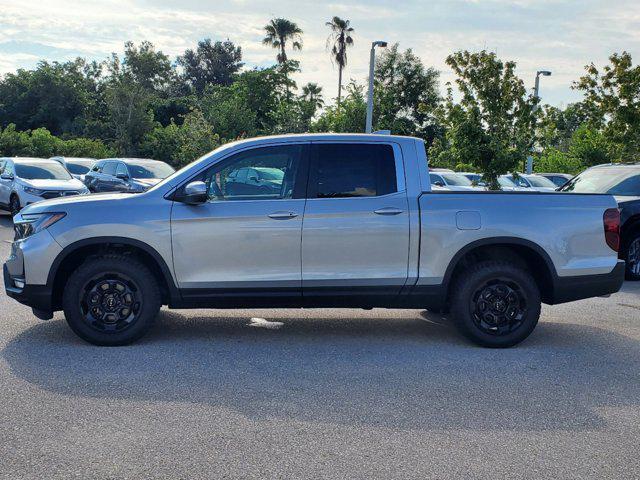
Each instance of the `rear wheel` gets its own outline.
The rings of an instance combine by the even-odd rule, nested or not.
[[[509,347],[519,343],[529,336],[537,324],[540,315],[541,301],[539,290],[531,274],[524,269],[503,261],[483,261],[473,266],[467,271],[458,276],[452,288],[451,309],[452,318],[460,330],[465,336],[481,346],[500,348]]]
[[[84,340],[97,345],[126,345],[139,339],[151,328],[161,305],[161,297],[157,281],[149,269],[136,259],[119,255],[107,255],[86,260],[71,276],[65,287],[63,295],[63,307],[66,320],[74,332]]]
[[[627,280],[638,281],[640,280],[640,230],[636,230],[629,235],[629,239],[626,241],[623,249],[623,253],[626,264],[626,276]]]
[[[17,215],[20,211],[21,209],[19,197],[14,194],[10,196],[9,210],[12,216]]]

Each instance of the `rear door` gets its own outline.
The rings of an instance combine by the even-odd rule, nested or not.
[[[303,293],[305,297],[359,293],[398,294],[408,277],[409,231],[408,198],[405,186],[404,167],[400,148],[392,143],[317,142],[313,144],[312,149],[307,203],[304,216],[302,236],[302,267]]]

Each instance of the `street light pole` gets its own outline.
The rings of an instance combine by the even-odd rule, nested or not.
[[[365,133],[372,133],[373,98],[374,90],[374,80],[375,58],[375,47],[378,46],[382,48],[387,46],[387,41],[376,41],[372,43],[370,53],[369,78],[368,96],[367,105],[366,124]]]
[[[535,113],[539,108],[539,92],[540,76],[550,76],[552,71],[542,70],[536,72],[535,82],[534,89],[534,98],[538,101],[534,107],[533,112]],[[526,160],[525,171],[527,174],[531,174],[533,169],[533,157],[530,153]],[[534,148],[532,145],[532,153]]]

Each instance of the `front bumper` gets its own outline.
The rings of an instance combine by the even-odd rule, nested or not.
[[[19,283],[24,281],[24,277],[12,276],[9,271],[8,265],[5,263],[3,267],[3,275],[6,294],[20,303],[28,306],[35,310],[51,313],[52,309],[52,293],[51,288],[46,285],[29,285],[25,284],[22,288],[16,285],[16,279]]]
[[[560,277],[556,277],[555,282],[552,302],[548,303],[555,304],[564,303],[587,298],[608,295],[619,291],[624,281],[625,275],[625,261],[619,260],[611,272],[606,274],[576,276]]]

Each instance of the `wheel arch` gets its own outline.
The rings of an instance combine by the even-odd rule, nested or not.
[[[443,283],[446,287],[446,299],[448,303],[451,293],[451,288],[457,275],[461,274],[468,265],[487,259],[507,259],[515,262],[528,269],[534,278],[539,289],[543,303],[553,303],[554,293],[557,274],[554,264],[546,251],[539,245],[521,237],[495,237],[476,240],[464,246],[453,256],[444,276]]]
[[[61,309],[62,303],[62,292],[69,274],[89,257],[112,253],[122,253],[134,255],[147,266],[158,280],[162,293],[163,304],[171,304],[179,301],[179,293],[169,267],[161,255],[151,246],[141,241],[125,237],[110,236],[106,237],[95,237],[78,241],[66,246],[55,259],[49,272],[46,285],[51,289],[53,311]]]

